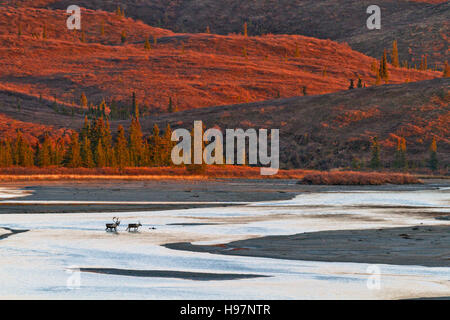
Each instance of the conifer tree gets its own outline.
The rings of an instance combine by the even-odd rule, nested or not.
[[[378,169],[381,167],[380,152],[380,148],[377,137],[374,137],[372,141],[372,155],[370,163],[370,167],[373,169]]]
[[[158,166],[162,165],[163,159],[162,141],[161,140],[159,127],[156,123],[153,128],[153,130],[152,134],[149,139],[150,157],[150,164],[154,166]]]
[[[13,152],[13,160],[14,164],[19,166],[26,167],[32,167],[34,164],[34,156],[33,151],[27,140],[24,138],[20,130],[18,130]]]
[[[139,119],[139,105],[136,96],[136,94],[133,90],[132,97],[132,110],[133,114],[136,119]]]
[[[81,154],[82,166],[86,168],[91,168],[95,167],[95,164],[93,155],[90,141],[87,134],[82,134],[81,136],[80,134],[81,140],[81,148],[80,152]]]
[[[148,51],[152,50],[151,49],[151,46],[149,40],[149,39],[147,36],[145,41],[144,48],[144,49]]]
[[[246,21],[244,24],[244,37],[248,37],[248,26]]]
[[[138,119],[133,118],[130,126],[129,133],[129,139],[130,161],[131,166],[140,166],[141,164],[143,149],[143,143],[142,139],[143,137],[140,124]]]
[[[96,166],[99,168],[103,168],[107,166],[107,161],[105,153],[103,148],[102,143],[98,143],[95,152],[95,158]]]
[[[405,138],[400,138],[398,141],[397,150],[395,160],[395,167],[398,169],[406,170],[408,167],[408,163],[406,155],[406,142]]]
[[[352,79],[350,79],[350,84],[348,89],[350,90],[354,89],[354,80]]]
[[[163,153],[162,160],[162,165],[169,166],[172,164],[171,157],[171,152],[176,143],[171,140],[172,134],[172,130],[169,123],[168,125],[167,123],[166,129],[164,135],[162,139],[162,155]]]
[[[78,133],[74,132],[71,136],[71,140],[70,144],[66,153],[66,157],[64,161],[66,166],[70,168],[76,168],[81,167],[82,163],[81,155],[80,151],[79,138]]]
[[[54,149],[52,156],[52,163],[59,166],[60,165],[62,165],[65,157],[66,148],[65,143],[62,138],[59,138],[56,143]]]
[[[398,67],[400,66],[399,61],[398,51],[397,44],[397,40],[394,40],[393,43],[392,53],[391,62],[394,67]]]
[[[44,140],[42,144],[42,145],[37,144],[37,157],[36,161],[38,166],[43,167],[47,167],[51,165],[52,165],[52,159],[51,157],[53,153],[53,151],[50,139],[48,134],[46,133],[44,136]]]
[[[116,138],[115,149],[116,165],[121,169],[125,167],[129,166],[129,152],[124,130],[123,126],[119,125],[118,129],[118,133]]]
[[[3,140],[5,141],[0,141],[0,167],[11,167],[13,164],[12,149],[9,140]]]
[[[80,104],[83,108],[87,108],[88,106],[88,101],[86,96],[84,92],[81,95],[80,100]]]
[[[381,84],[381,78],[380,71],[381,70],[377,69],[376,74],[376,80],[375,84],[377,85]]]
[[[125,43],[127,39],[127,35],[125,30],[124,29],[121,33],[121,43],[123,44]]]
[[[383,53],[383,56],[380,62],[380,68],[379,73],[380,71],[380,77],[387,83],[389,79],[389,75],[387,59],[387,53],[386,48]]]
[[[358,78],[357,87],[359,88],[363,88],[362,80],[359,76]]]
[[[174,111],[172,99],[172,97],[169,97],[168,113],[173,113]]]
[[[434,136],[430,147],[429,167],[432,171],[437,171],[439,166],[438,164],[437,149],[437,144],[436,139]]]
[[[307,94],[307,87],[305,86],[303,86],[302,90],[303,96],[306,96]]]

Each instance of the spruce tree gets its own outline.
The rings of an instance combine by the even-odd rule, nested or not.
[[[434,136],[430,147],[429,167],[432,171],[437,171],[438,169],[438,165],[437,148],[437,144],[436,139]]]
[[[362,80],[359,76],[358,78],[357,87],[359,88],[363,88]]]
[[[352,79],[350,79],[350,84],[348,89],[350,90],[354,89],[354,80]]]
[[[394,39],[393,44],[392,53],[391,62],[394,67],[398,67],[400,66],[399,61],[398,50],[397,45],[397,41],[395,40]]]
[[[370,167],[375,170],[380,168],[381,167],[380,152],[380,148],[377,137],[374,137],[372,141],[372,155],[370,163]]]
[[[11,145],[8,139],[4,141],[0,141],[0,167],[11,167],[13,164],[12,152]]]
[[[381,70],[377,69],[376,74],[376,80],[375,84],[377,85],[381,84],[381,78],[380,71]]]
[[[80,135],[81,139],[81,149],[80,153],[81,153],[82,166],[86,168],[91,168],[95,167],[95,164],[93,155],[90,141],[87,134],[82,134]]]
[[[71,141],[68,148],[66,153],[66,157],[64,161],[65,165],[70,168],[76,168],[81,167],[82,163],[80,148],[79,139],[78,133],[74,132],[71,136]]]
[[[150,157],[150,165],[154,166],[158,166],[162,165],[163,160],[163,151],[159,128],[157,124],[155,124],[153,128],[153,130],[152,134],[149,139]]]
[[[88,101],[86,96],[84,92],[81,95],[80,100],[80,104],[83,108],[87,108],[88,106]]]
[[[400,138],[398,141],[397,149],[396,154],[394,166],[398,169],[404,170],[408,169],[408,163],[406,155],[406,142],[405,138]]]
[[[380,71],[380,76],[387,84],[389,80],[389,75],[387,59],[387,53],[386,48],[383,53],[383,56],[380,62],[380,68],[379,73]]]
[[[119,125],[116,140],[115,147],[114,152],[115,150],[116,164],[117,166],[122,169],[123,168],[129,166],[129,152],[126,138],[124,129],[122,125]]]
[[[33,151],[29,143],[28,142],[23,136],[20,130],[18,130],[16,140],[14,147],[13,156],[14,164],[18,166],[27,167],[32,167],[34,164],[34,156]]]
[[[133,114],[136,119],[139,119],[139,105],[136,97],[136,93],[134,91],[132,94],[132,110]]]
[[[143,143],[142,139],[143,137],[140,124],[138,119],[133,118],[130,126],[129,133],[129,139],[130,161],[131,166],[140,166],[141,164],[143,149]]]
[[[49,135],[46,133],[44,136],[44,140],[42,144],[42,145],[37,144],[38,149],[37,152],[37,164],[41,167],[47,167],[51,165],[52,165],[52,159],[51,157],[53,153],[52,144],[50,140]]]
[[[107,161],[105,153],[103,148],[102,143],[98,143],[95,152],[95,157],[96,167],[101,168],[103,168],[107,166]]]
[[[145,41],[144,48],[144,49],[148,51],[152,50],[151,49],[151,46],[149,40],[149,39],[147,36]]]
[[[172,99],[172,97],[169,97],[168,113],[173,113],[174,111]]]
[[[171,152],[175,144],[171,139],[172,135],[172,130],[169,123],[168,125],[167,123],[166,129],[164,135],[162,139],[162,155],[163,153],[162,160],[162,165],[169,166],[172,164],[171,157]]]

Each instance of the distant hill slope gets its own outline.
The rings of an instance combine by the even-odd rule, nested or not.
[[[49,102],[68,108],[79,107],[81,93],[85,93],[90,103],[99,104],[104,98],[108,101],[113,99],[123,104],[131,105],[131,95],[134,90],[141,104],[152,112],[166,112],[171,98],[174,106],[181,110],[210,106],[260,101],[281,97],[302,96],[304,86],[308,94],[322,94],[348,89],[350,79],[354,79],[356,85],[358,75],[366,86],[375,84],[375,74],[371,67],[375,60],[351,49],[344,44],[302,36],[274,35],[247,38],[239,35],[225,36],[202,34],[175,34],[168,30],[151,27],[129,18],[123,20],[112,13],[88,10],[83,13],[83,33],[68,30],[65,26],[65,12],[58,10],[51,10],[7,7],[0,11],[0,57],[3,63],[0,73],[0,85],[3,90],[32,97],[36,100],[41,96],[44,103],[35,102],[34,108],[48,107]],[[390,83],[399,83],[429,79],[442,76],[440,72],[410,70],[390,67]],[[152,47],[151,51],[144,50],[144,41],[148,36]],[[126,32],[126,43],[121,43],[121,33]],[[47,39],[41,39],[45,25]],[[153,36],[158,38],[156,46],[153,41]],[[21,37],[17,35],[21,25]],[[85,43],[81,42],[84,33]]]
[[[298,97],[247,104],[198,109],[144,120],[143,127],[149,130],[155,122],[163,127],[169,122],[174,129],[180,127],[190,129],[195,120],[202,120],[207,128],[215,127],[221,129],[280,128],[280,156],[284,168],[301,167],[326,169],[350,166],[354,159],[367,164],[370,157],[371,138],[378,136],[381,145],[382,159],[386,164],[393,161],[398,139],[403,136],[407,142],[408,157],[414,166],[424,166],[428,157],[428,152],[433,136],[437,139],[441,166],[450,166],[450,77],[426,81],[397,85],[386,85],[362,89],[358,89],[318,96]]]
[[[114,11],[119,3],[123,7],[128,15],[152,25],[167,28],[177,32],[204,32],[208,25],[213,33],[225,34],[242,32],[244,22],[248,22],[249,33],[254,35],[270,33],[279,34],[297,34],[349,43],[353,49],[374,57],[380,56],[384,48],[390,48],[393,40],[397,38],[401,60],[408,60],[413,63],[419,61],[422,55],[427,54],[430,64],[437,63],[441,65],[448,58],[450,2],[441,0],[418,1],[396,0],[382,0],[375,2],[382,8],[382,29],[378,31],[371,31],[366,28],[366,8],[374,3],[370,0],[264,0],[252,1],[230,0],[198,0],[194,1],[184,0],[125,0],[115,1],[93,0],[79,0],[76,4],[90,9]],[[0,3],[14,3],[22,5],[45,6],[62,9],[74,3],[70,0],[58,0],[22,1],[4,0]]]

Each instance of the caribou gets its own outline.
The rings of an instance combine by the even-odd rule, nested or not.
[[[137,232],[140,226],[141,227],[142,225],[139,220],[139,222],[136,224],[128,224],[128,229],[127,227],[126,231],[131,232]]]
[[[120,224],[120,222],[119,218],[115,217],[113,217],[113,223],[110,223],[106,224],[106,229],[104,230],[109,231],[110,231],[113,232],[111,231],[117,232],[117,228]]]

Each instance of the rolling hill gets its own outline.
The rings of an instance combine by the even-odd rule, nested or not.
[[[435,63],[441,65],[448,57],[450,3],[448,1],[438,0],[409,1],[405,0],[381,0],[376,3],[382,10],[382,30],[371,31],[366,28],[366,8],[374,2],[367,0],[266,0],[250,1],[228,0],[198,0],[194,1],[182,0],[126,0],[114,1],[92,0],[79,0],[78,4],[89,9],[113,11],[120,5],[124,8],[128,16],[141,20],[151,25],[170,29],[176,32],[204,32],[208,25],[213,33],[225,34],[242,32],[244,22],[248,22],[250,35],[271,34],[296,34],[348,43],[352,48],[373,57],[379,57],[384,48],[390,48],[393,40],[398,39],[401,60],[407,60],[413,64],[420,60],[422,55],[428,55],[429,62],[433,67]],[[69,0],[58,0],[24,1],[5,0],[0,2],[64,9],[73,3]]]
[[[450,150],[449,129],[450,118],[449,101],[449,78],[442,78],[442,72],[389,67],[389,85],[375,85],[376,75],[372,67],[376,59],[354,50],[344,43],[302,35],[268,34],[247,37],[240,34],[227,34],[229,30],[211,30],[225,34],[182,33],[152,26],[133,18],[124,18],[107,11],[83,9],[83,32],[67,31],[65,11],[53,8],[64,5],[64,1],[44,0],[33,2],[34,8],[26,1],[0,1],[0,5],[13,4],[0,9],[0,57],[2,64],[0,71],[0,138],[14,136],[18,128],[34,144],[46,131],[54,138],[68,138],[72,129],[79,129],[83,123],[85,107],[80,104],[80,95],[86,94],[89,104],[99,104],[104,98],[108,105],[117,104],[132,108],[131,95],[135,91],[141,108],[141,121],[144,133],[149,134],[155,122],[162,128],[168,123],[173,127],[191,127],[194,120],[203,120],[208,127],[231,128],[281,128],[281,161],[284,168],[300,167],[326,169],[365,163],[370,155],[370,141],[375,136],[380,138],[384,162],[391,163],[399,138],[406,138],[409,157],[413,166],[423,167],[433,136],[437,139],[441,164],[448,167]],[[366,42],[366,35],[352,29],[341,31],[328,19],[325,25],[315,29],[314,37],[327,38],[326,34],[319,34],[321,28]],[[407,7],[448,12],[445,4],[406,3],[398,0],[402,12]],[[428,45],[448,27],[445,21],[438,30],[430,29],[430,36],[421,43],[422,32],[416,34],[417,44],[427,51]],[[187,2],[182,0],[169,2],[179,18],[185,13],[183,5],[209,4],[208,0]],[[359,78],[366,87],[347,91],[350,79]],[[449,50],[433,44],[433,54],[436,59]],[[382,48],[375,33],[369,42],[375,52]],[[110,125],[115,132],[119,123],[128,128],[129,121],[113,120]],[[241,25],[240,15],[234,14],[229,27]],[[217,23],[236,11],[217,13]],[[121,1],[130,16],[135,8],[128,2]],[[442,17],[438,12],[434,21],[420,24],[426,29]],[[147,3],[164,8],[166,4],[156,0]],[[168,113],[169,100],[179,112]],[[411,25],[402,27],[413,33],[415,19]],[[108,10],[110,2],[102,2],[101,8]],[[316,3],[317,15],[325,8]],[[149,38],[150,50],[144,48],[145,40]],[[215,4],[206,9],[215,14]],[[398,28],[382,36],[390,37]],[[255,24],[249,23],[250,34]],[[294,18],[289,26],[297,26]],[[290,8],[280,6],[279,11]],[[232,0],[222,1],[230,4]]]
[[[198,109],[144,120],[142,126],[148,130],[156,123],[163,128],[168,122],[174,129],[179,127],[191,129],[195,120],[202,120],[207,129],[214,127],[222,129],[280,128],[280,160],[284,168],[304,168],[325,169],[347,167],[356,159],[358,164],[367,163],[370,158],[371,139],[376,136],[380,142],[382,153],[382,160],[387,164],[393,161],[398,140],[402,137],[406,139],[409,158],[416,167],[425,166],[430,145],[434,136],[437,140],[441,165],[447,168],[450,164],[450,78],[441,78],[432,80],[396,85],[387,85],[351,90],[323,95],[298,97],[246,104]]]
[[[183,110],[201,107],[259,101],[276,98],[302,95],[304,86],[308,94],[322,94],[348,89],[350,79],[361,78],[365,86],[374,85],[376,76],[371,67],[377,60],[350,49],[346,44],[295,35],[270,35],[254,37],[245,37],[241,35],[177,34],[164,29],[154,28],[130,18],[123,19],[110,12],[85,10],[83,14],[83,33],[70,31],[65,26],[66,12],[55,10],[5,7],[0,13],[0,57],[4,62],[0,75],[0,89],[13,95],[28,95],[36,101],[34,108],[46,109],[53,105],[68,109],[79,108],[80,96],[85,93],[90,103],[98,104],[105,98],[109,105],[112,100],[124,105],[131,105],[131,95],[134,90],[142,106],[151,113],[166,112],[171,98],[176,108]],[[390,67],[390,83],[400,83],[441,77],[441,72],[425,71]],[[151,50],[144,50],[144,40],[150,38]],[[126,32],[126,41],[122,44],[121,33]],[[46,39],[41,38],[45,27]],[[6,104],[3,112],[9,112]],[[18,37],[19,25],[22,33]],[[155,45],[153,37],[157,38]]]

